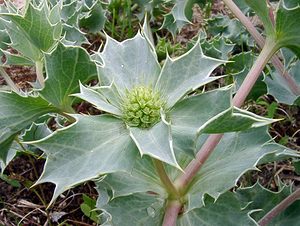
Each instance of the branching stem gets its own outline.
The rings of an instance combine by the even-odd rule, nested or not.
[[[168,201],[166,210],[162,226],[176,226],[177,217],[180,211],[181,211],[182,205],[179,201],[175,200],[172,200]]]
[[[168,198],[173,199],[178,199],[180,198],[180,194],[179,193],[175,187],[173,183],[168,176],[165,170],[163,163],[159,160],[152,158],[153,160],[154,165],[156,169],[158,176],[159,174],[160,179],[168,193],[170,197]]]
[[[275,44],[271,41],[267,41],[265,46],[251,69],[242,84],[235,96],[234,95],[233,104],[234,106],[239,107],[242,105],[264,68],[274,53],[275,51]],[[188,186],[203,164],[208,158],[214,149],[220,141],[223,135],[224,134],[211,134],[198,152],[195,159],[191,161],[189,165],[186,167],[185,172],[182,176],[177,179],[175,183],[180,191],[185,191]]]
[[[176,188],[181,194],[185,194],[194,178],[197,173],[213,151],[223,137],[223,134],[211,134],[196,155],[195,159],[191,161],[185,169],[183,174],[178,178],[176,179],[175,184]],[[265,46],[246,77],[241,86],[237,92],[233,100],[233,105],[239,107],[243,104],[258,78],[265,66],[276,51],[276,47],[275,43],[271,40],[267,40]],[[169,218],[174,217],[174,220],[169,219],[170,222],[176,222],[177,215],[175,213],[176,209],[172,206],[168,204],[166,211],[165,218]],[[175,214],[171,214],[172,210]]]
[[[277,50],[275,42],[272,40],[267,40],[265,45],[253,66],[244,80],[241,86],[236,94],[233,99],[233,105],[237,107],[241,107],[254,85],[266,65]]]
[[[227,6],[246,28],[251,35],[257,43],[260,48],[263,48],[265,41],[261,34],[259,33],[251,22],[243,13],[232,0],[223,0],[224,2]],[[300,88],[295,81],[293,77],[285,70],[284,66],[277,55],[274,55],[271,60],[273,65],[279,73],[283,78],[292,92],[299,97],[300,93]]]
[[[274,217],[275,217],[282,212],[289,206],[300,198],[300,188],[299,188],[295,191],[281,202],[266,214],[258,223],[261,226],[265,226],[269,224]]]

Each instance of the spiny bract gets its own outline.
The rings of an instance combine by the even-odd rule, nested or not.
[[[161,100],[160,93],[153,91],[151,87],[141,86],[137,86],[129,90],[127,90],[124,98],[123,99],[122,112],[123,110],[123,118],[128,125],[134,127],[147,128],[151,127],[155,124],[160,121],[160,109],[164,108],[165,102]]]

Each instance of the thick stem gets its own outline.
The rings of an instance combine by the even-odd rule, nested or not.
[[[166,210],[164,217],[163,224],[161,225],[166,226],[176,226],[177,217],[179,213],[181,210],[182,206],[180,202],[176,200],[175,200],[168,201],[168,202]]]
[[[41,61],[36,61],[35,66],[36,64],[36,71],[37,79],[42,89],[43,87],[44,89],[45,83],[44,85],[45,81],[43,73],[43,62]]]
[[[258,223],[261,226],[265,226],[269,224],[274,217],[275,217],[282,212],[289,206],[300,198],[300,188],[299,188],[295,191],[281,202],[266,214]]]
[[[259,56],[246,77],[241,86],[236,94],[233,99],[233,105],[237,107],[241,107],[241,106],[250,92],[254,85],[264,68],[267,63],[268,63],[272,56],[276,51],[275,43],[271,40],[267,40],[267,41]]]
[[[182,194],[186,193],[190,184],[197,173],[213,151],[223,137],[223,134],[211,134],[196,155],[195,159],[191,161],[185,169],[183,174],[175,180],[176,189]],[[276,50],[275,45],[272,41],[267,41],[265,46],[239,89],[236,94],[233,100],[233,105],[239,107],[240,107],[247,97],[259,76],[270,59]],[[172,206],[168,205],[166,210],[165,219],[168,219],[172,217],[176,219],[169,222],[177,221],[176,220],[178,212],[175,213],[176,209]]]
[[[258,58],[246,77],[241,86],[234,97],[233,102],[233,106],[240,107],[246,99],[251,90],[259,76],[275,51],[275,46],[273,42],[267,40],[266,44]],[[195,159],[191,161],[189,165],[185,168],[185,173],[180,176],[175,182],[176,185],[179,191],[185,192],[191,182],[201,167],[208,158],[223,136],[223,134],[211,134],[198,152]]]
[[[158,176],[159,174],[160,179],[163,184],[169,195],[169,199],[178,199],[180,198],[180,194],[179,193],[170,179],[167,174],[164,167],[163,163],[159,160],[153,158],[153,162],[156,169]]]
[[[264,39],[256,29],[249,19],[248,19],[238,7],[232,0],[223,0],[224,2],[231,11],[240,21],[246,28],[251,35],[260,47],[261,48],[263,48],[264,44]]]
[[[0,73],[6,82],[7,84],[11,89],[12,90],[17,93],[19,94],[20,92],[19,88],[16,85],[9,76],[6,72],[1,66],[0,68]]]
[[[203,164],[208,158],[211,153],[217,145],[223,136],[223,134],[213,134],[208,137],[206,141],[198,152],[195,158],[188,165],[185,169],[183,174],[178,178],[176,179],[175,184],[179,191],[183,192],[187,192],[186,191],[190,183],[199,170]]]
[[[265,41],[263,37],[259,33],[251,22],[243,13],[232,0],[223,0],[224,2],[227,6],[246,28],[251,35],[257,43],[261,49],[262,48],[263,48]],[[277,55],[274,55],[271,60],[273,65],[283,78],[286,82],[292,92],[296,95],[300,95],[300,88],[295,81],[284,68],[284,66]]]

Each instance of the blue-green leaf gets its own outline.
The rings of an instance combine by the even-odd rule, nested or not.
[[[82,182],[96,178],[102,174],[120,171],[126,171],[130,172],[137,158],[138,152],[134,143],[130,137],[124,123],[118,119],[108,115],[94,116],[89,116],[73,115],[77,120],[75,123],[65,128],[57,130],[48,137],[41,140],[30,143],[44,151],[47,155],[47,159],[45,167],[41,177],[36,183],[53,182],[56,186],[51,203],[64,191]]]
[[[176,59],[172,60],[172,59],[168,57],[165,62],[155,87],[161,94],[163,98],[167,100],[167,107],[171,108],[177,102],[181,99],[188,93],[206,84],[219,78],[220,77],[209,77],[214,69],[225,61],[220,60],[208,57],[204,55],[198,41],[190,51]]]
[[[95,63],[91,60],[89,55],[83,48],[77,47],[67,47],[60,43],[55,50],[50,54],[46,55],[45,62],[47,77],[45,84],[45,88],[40,92],[43,97],[51,103],[61,109],[68,112],[72,112],[71,106],[74,98],[68,95],[73,94],[79,91],[79,80],[83,83],[97,77],[97,71]]]
[[[180,167],[177,162],[175,156],[173,148],[170,127],[170,125],[163,121],[161,121],[155,125],[151,128],[147,129],[143,129],[135,127],[131,127],[129,128],[131,135],[137,146],[142,156],[145,154],[162,161],[167,163],[180,169]]]
[[[102,85],[108,86],[112,84],[112,81],[117,86],[121,94],[124,94],[125,90],[133,88],[134,86],[141,85],[152,87],[155,85],[160,71],[160,67],[156,59],[155,53],[146,39],[139,33],[134,38],[119,42],[107,36],[107,41],[104,50],[100,53],[95,53],[103,59],[98,67],[99,78]]]
[[[15,137],[18,133],[24,129],[41,116],[47,113],[58,111],[54,107],[49,105],[46,101],[39,97],[24,97],[17,95],[19,94],[4,92],[0,92],[0,160],[5,166],[8,162],[7,157],[12,143]]]

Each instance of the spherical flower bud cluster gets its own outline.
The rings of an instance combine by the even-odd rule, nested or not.
[[[165,105],[160,96],[159,93],[153,91],[151,87],[139,86],[130,89],[132,90],[127,90],[125,96],[123,100],[123,118],[128,125],[134,127],[147,128],[151,127],[155,124],[160,121],[160,111]]]

